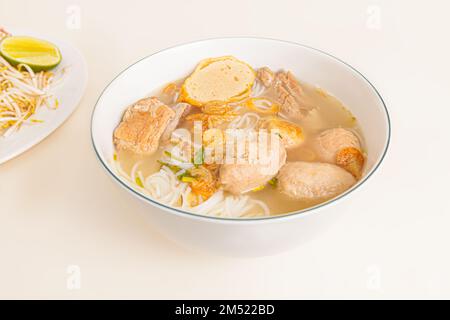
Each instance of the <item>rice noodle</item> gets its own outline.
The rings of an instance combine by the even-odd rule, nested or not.
[[[119,161],[113,160],[114,167],[119,175],[126,179],[131,186],[141,192],[148,195],[155,200],[167,205],[177,207],[190,212],[204,215],[228,218],[257,217],[269,216],[270,212],[269,208],[264,202],[254,199],[246,195],[235,196],[226,194],[221,188],[210,197],[210,198],[196,206],[191,206],[189,199],[192,191],[188,184],[177,179],[180,172],[175,173],[168,167],[163,165],[159,171],[144,178],[142,171],[139,170],[140,162],[136,163],[133,167],[130,175],[126,174],[120,165]],[[136,176],[142,181],[143,187],[136,182]]]
[[[266,89],[262,82],[260,80],[256,79],[251,90],[251,97],[258,97],[262,95]]]
[[[231,129],[235,129],[252,130],[256,129],[257,125],[258,125],[261,118],[258,114],[249,112],[250,113],[245,113],[244,115],[236,117],[229,125],[228,128]]]

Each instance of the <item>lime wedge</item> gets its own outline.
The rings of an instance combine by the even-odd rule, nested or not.
[[[59,50],[56,46],[49,42],[31,37],[21,36],[12,36],[4,39],[0,44],[0,54],[10,63],[15,66],[19,64],[26,64],[36,72],[41,71],[45,71],[53,68],[59,64],[61,60],[61,55]]]

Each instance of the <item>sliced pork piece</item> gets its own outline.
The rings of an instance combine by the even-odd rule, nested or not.
[[[257,70],[257,79],[267,88],[271,87],[272,84],[274,79],[275,75],[273,71],[267,67],[263,67]]]
[[[124,114],[123,118],[121,122],[114,132],[114,144],[118,150],[129,150],[139,154],[152,154],[158,149],[160,137],[166,129],[171,120],[175,117],[175,111],[154,97],[141,99],[127,109]]]
[[[191,105],[187,103],[177,103],[172,109],[174,110],[175,114],[175,115],[171,120],[164,131],[161,137],[161,142],[166,142],[170,141],[171,136],[172,132],[176,129],[181,119],[184,118],[191,109]]]
[[[280,114],[297,121],[304,119],[314,107],[311,103],[306,100],[303,91],[299,82],[291,72],[280,71],[276,73],[273,88],[276,97],[276,101],[280,106]]]
[[[270,180],[276,176],[280,168],[285,164],[287,155],[284,145],[279,141],[275,144],[270,144],[268,152],[269,156],[268,162],[262,164],[254,163],[243,163],[225,164],[220,167],[220,182],[225,190],[235,194],[242,194],[265,185]],[[274,148],[275,146],[279,149],[278,150]]]
[[[351,173],[357,178],[361,177],[363,167],[365,160],[361,150],[361,145],[358,137],[350,130],[342,128],[334,128],[322,132],[316,139],[315,147],[318,157],[321,161],[339,165]]]
[[[176,103],[179,96],[180,90],[179,86],[175,83],[171,83],[167,84],[162,91],[160,97],[159,97],[162,102],[169,105]]]
[[[349,173],[343,169],[335,165],[326,163],[320,163],[302,162],[290,162],[282,167],[278,176],[277,188],[283,193],[294,199],[310,201],[324,200],[332,198],[338,195],[348,189],[356,183],[355,178]]]

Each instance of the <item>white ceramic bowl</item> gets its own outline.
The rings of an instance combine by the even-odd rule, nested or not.
[[[335,220],[344,209],[340,200],[351,201],[353,192],[365,184],[367,180],[377,169],[385,156],[389,144],[390,134],[390,125],[388,112],[380,95],[367,79],[352,67],[332,56],[318,50],[294,43],[270,39],[252,38],[222,38],[195,42],[170,48],[151,55],[135,63],[118,75],[106,88],[99,98],[92,116],[92,139],[95,151],[103,166],[116,182],[142,203],[146,209],[149,220],[163,233],[180,244],[193,248],[204,249],[215,253],[238,256],[258,256],[274,254],[289,249],[310,238]],[[243,219],[235,220],[201,216],[189,213],[160,204],[131,188],[125,180],[115,174],[111,166],[114,150],[112,140],[113,131],[119,122],[126,107],[135,101],[147,95],[164,84],[188,75],[199,61],[205,58],[225,55],[233,55],[255,67],[268,66],[273,69],[289,69],[302,80],[321,87],[335,96],[348,106],[359,121],[364,132],[368,151],[367,167],[363,178],[352,188],[335,199],[309,209],[282,216],[258,219]]]

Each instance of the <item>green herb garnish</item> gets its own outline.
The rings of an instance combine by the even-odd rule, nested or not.
[[[276,187],[278,183],[278,179],[275,177],[273,178],[272,179],[268,181],[269,185],[273,186],[271,187]]]
[[[170,158],[171,158],[177,161],[184,163],[186,163],[186,160],[173,155],[172,153],[166,150],[165,149],[164,154]]]
[[[144,188],[144,186],[142,180],[141,181],[140,177],[136,177],[135,181],[138,186],[142,188]]]
[[[175,165],[170,164],[166,162],[159,160],[157,160],[159,164],[160,163],[163,166],[165,166],[169,168],[172,172],[176,173],[180,171],[181,170],[182,170],[181,168]]]
[[[199,151],[194,155],[194,165],[197,166],[202,165],[204,162],[204,149],[203,145]]]
[[[183,182],[190,183],[194,182],[197,180],[193,177],[187,176],[182,176],[180,180]]]

